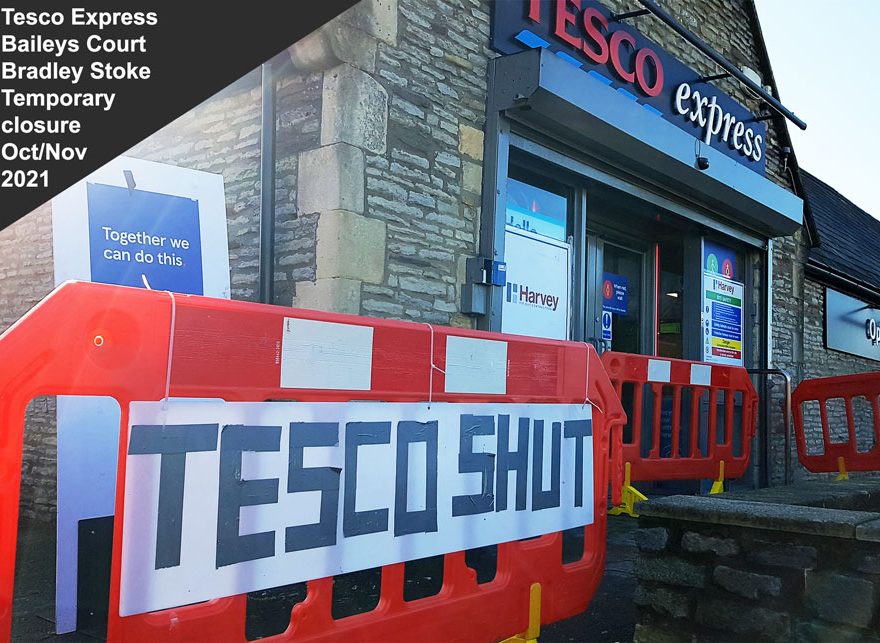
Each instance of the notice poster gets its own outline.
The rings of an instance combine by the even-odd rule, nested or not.
[[[628,289],[629,281],[627,277],[607,272],[603,272],[603,311],[624,315],[628,315]]]
[[[570,249],[569,244],[507,226],[505,237],[505,257],[507,265],[507,280],[502,311],[502,332],[554,339],[568,340],[570,275]]]
[[[703,334],[703,361],[738,366],[743,366],[743,307],[744,285],[705,271],[704,278],[702,318]]]
[[[97,183],[87,182],[89,254],[92,281],[143,288],[145,278],[152,289],[203,295],[203,283],[199,207],[199,202],[191,198]]]

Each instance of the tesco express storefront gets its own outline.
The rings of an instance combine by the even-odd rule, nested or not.
[[[769,307],[772,278],[772,238],[794,233],[802,224],[803,200],[767,176],[768,124],[703,77],[595,2],[544,2],[539,1],[494,2],[491,45],[501,55],[490,64],[480,259],[468,263],[469,286],[463,295],[465,312],[480,314],[484,329],[589,342],[600,349],[759,368],[767,367],[770,342]]]

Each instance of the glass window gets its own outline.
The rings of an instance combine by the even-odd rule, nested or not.
[[[657,340],[657,356],[671,358],[683,358],[682,328],[683,324],[683,289],[684,275],[683,244],[681,238],[660,241],[657,245],[659,276],[657,296],[658,307]]]
[[[566,241],[568,210],[568,200],[563,196],[513,178],[507,178],[506,224],[512,227],[529,231],[561,241]]]

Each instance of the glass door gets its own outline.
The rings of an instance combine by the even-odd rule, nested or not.
[[[642,303],[644,262],[645,257],[643,253],[606,242],[603,245],[602,305],[604,318],[603,330],[607,331],[609,324],[611,332],[607,347],[619,352],[640,353],[644,344]]]
[[[600,351],[610,350],[638,354],[652,353],[654,315],[650,307],[653,300],[651,286],[652,281],[648,268],[648,257],[654,254],[634,244],[626,244],[608,240],[600,236],[594,236],[591,241],[590,255],[597,269],[591,277],[594,294],[589,300],[590,312],[588,318],[594,322],[589,337]]]

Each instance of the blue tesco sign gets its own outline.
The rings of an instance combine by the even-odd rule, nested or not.
[[[143,287],[143,274],[152,289],[203,295],[202,257],[198,201],[189,198],[95,183],[87,183],[90,270],[92,281],[125,286]]]

